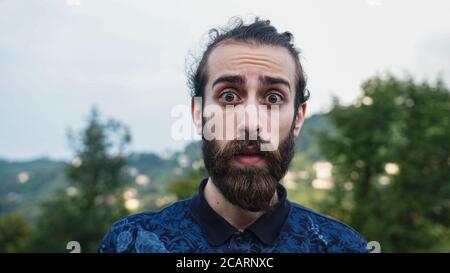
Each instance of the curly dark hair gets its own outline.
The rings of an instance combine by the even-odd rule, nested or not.
[[[295,108],[297,111],[299,106],[308,100],[310,95],[306,87],[306,77],[299,59],[300,51],[293,45],[293,35],[287,31],[280,34],[275,27],[271,25],[270,20],[263,20],[258,17],[254,18],[254,22],[246,25],[241,17],[233,17],[227,27],[221,28],[214,28],[209,31],[209,42],[200,59],[192,66],[188,72],[188,85],[191,91],[191,97],[203,97],[204,88],[207,80],[206,64],[209,56],[214,48],[225,41],[233,41],[257,44],[262,45],[280,46],[286,48],[295,60],[296,66],[296,85]]]

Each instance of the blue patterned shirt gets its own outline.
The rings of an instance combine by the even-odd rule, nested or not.
[[[198,192],[190,199],[179,201],[156,212],[146,212],[126,217],[114,223],[103,239],[98,250],[100,252],[160,252],[175,253],[200,252],[235,253],[239,252],[248,253],[262,252],[269,253],[341,252],[368,252],[366,242],[360,234],[350,227],[338,221],[322,215],[300,205],[287,200],[286,191],[280,183],[277,189],[279,201],[272,210],[264,214],[242,232],[236,229],[210,207],[203,194],[208,179],[204,179],[201,183]]]

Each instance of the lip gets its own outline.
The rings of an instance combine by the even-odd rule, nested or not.
[[[254,165],[258,163],[263,160],[263,157],[259,154],[242,154],[240,155],[236,155],[235,158],[238,163],[249,166],[250,165]]]

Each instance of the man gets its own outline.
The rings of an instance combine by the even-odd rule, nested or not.
[[[190,77],[192,92],[192,114],[195,125],[203,137],[203,158],[209,177],[200,182],[198,193],[193,198],[177,202],[157,212],[148,212],[127,217],[113,224],[101,243],[99,252],[367,252],[365,240],[352,228],[340,222],[321,215],[287,200],[286,191],[280,183],[294,154],[294,140],[299,134],[305,115],[308,97],[305,78],[299,58],[299,53],[292,44],[292,35],[288,32],[280,33],[267,21],[258,19],[247,25],[240,21],[227,30],[211,30],[211,40],[198,65]],[[246,122],[258,116],[278,117],[269,121]],[[214,135],[214,130],[207,130],[208,123],[213,123],[221,133]],[[221,110],[212,115],[205,112],[210,108]],[[246,111],[254,107],[259,111]],[[229,137],[221,138],[225,134]]]

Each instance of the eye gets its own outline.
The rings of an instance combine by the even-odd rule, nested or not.
[[[226,91],[221,94],[220,93],[219,99],[227,103],[232,103],[238,101],[239,101],[239,96],[235,93],[232,91]]]
[[[272,93],[267,96],[266,97],[266,101],[271,104],[279,104],[283,102],[283,97],[280,95],[276,93]]]

